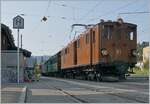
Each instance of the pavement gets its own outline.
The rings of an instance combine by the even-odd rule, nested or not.
[[[25,102],[26,92],[27,87],[22,83],[19,84],[15,83],[4,83],[6,84],[2,84],[1,87],[1,103],[24,103]]]

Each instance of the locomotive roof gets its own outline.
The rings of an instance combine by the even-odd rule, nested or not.
[[[95,25],[101,24],[105,24],[109,23],[114,24],[118,24],[118,22],[116,21],[111,21],[113,22],[108,21],[104,22],[101,22]],[[121,23],[123,24],[127,24],[129,25],[138,26],[136,24],[125,22]]]
[[[99,23],[92,25],[92,27],[90,27],[84,31],[79,34],[81,35],[79,35],[74,39],[70,41],[72,42],[70,42],[63,48],[61,49],[64,50],[66,48],[72,43],[78,40],[78,39],[89,31],[90,31],[90,29],[94,28],[98,25],[107,24],[118,24],[118,21],[112,21],[108,20],[108,21],[99,22]],[[126,24],[134,27],[137,27],[137,25],[132,23],[124,22],[122,22],[122,24]]]

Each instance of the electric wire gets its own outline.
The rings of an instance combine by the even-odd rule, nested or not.
[[[115,10],[111,10],[107,12],[106,12],[99,16],[95,18],[90,19],[86,22],[89,22],[95,20],[100,19],[100,17],[112,14],[115,12],[113,11],[123,10],[121,9],[126,8],[136,2],[138,0],[133,0],[135,1],[129,2],[128,3],[124,5],[114,9]]]
[[[87,18],[90,13],[91,13],[104,2],[102,1],[104,0],[100,1],[93,6],[88,12],[84,14],[80,20],[81,22],[84,18],[85,21],[86,16]]]

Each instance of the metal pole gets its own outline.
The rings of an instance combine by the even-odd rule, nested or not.
[[[21,50],[22,48],[22,33],[21,35]]]
[[[19,27],[18,29],[18,35],[17,42],[18,40],[17,46],[18,44],[17,51],[17,72],[18,76],[17,81],[19,85],[19,66],[20,68],[19,63]]]

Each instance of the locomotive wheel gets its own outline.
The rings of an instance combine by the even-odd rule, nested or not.
[[[125,74],[121,74],[119,77],[119,80],[126,80],[126,75]]]
[[[87,77],[89,78],[87,79],[91,81],[94,80],[94,73],[93,72],[89,72]]]

